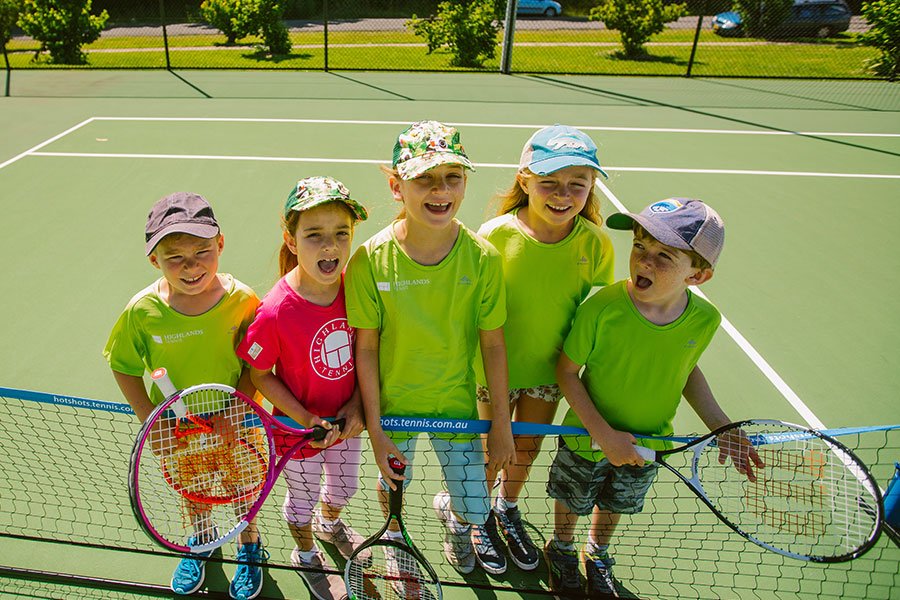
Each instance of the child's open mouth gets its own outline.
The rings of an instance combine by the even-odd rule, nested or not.
[[[547,203],[546,206],[553,212],[559,214],[563,214],[569,210],[572,206],[565,206],[563,207],[557,206]]]
[[[634,281],[634,285],[639,289],[644,290],[648,289],[652,285],[652,281],[647,278],[638,275]]]
[[[449,211],[452,203],[447,203],[425,203],[425,208],[430,212],[437,214],[443,214]]]
[[[322,260],[318,261],[318,267],[320,271],[326,274],[331,274],[338,268],[339,260],[337,259],[331,259],[327,260]]]
[[[204,275],[202,274],[192,278],[183,278],[181,279],[187,286],[195,285],[200,282]]]

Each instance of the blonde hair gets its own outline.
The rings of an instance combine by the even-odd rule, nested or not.
[[[283,241],[279,251],[279,277],[283,277],[288,273],[298,266],[298,259],[295,253],[291,251],[287,243]],[[296,240],[296,233],[302,211],[291,210],[288,215],[282,215],[281,220],[282,229],[290,236]],[[354,229],[357,218],[352,208],[343,202],[338,202],[351,217],[351,231]]]
[[[676,248],[673,249],[684,254],[690,258],[692,267],[700,269],[711,269],[713,268],[709,262],[695,251]],[[634,221],[632,229],[635,237],[641,239],[650,238],[659,241],[642,227],[637,221]]]
[[[381,165],[380,168],[382,172],[388,179],[394,178],[398,180],[402,180],[397,169],[383,165]],[[401,203],[400,211],[394,220],[406,219],[406,210],[405,205]]]
[[[498,216],[510,213],[520,208],[528,206],[529,197],[521,185],[517,176],[512,185],[508,190],[497,195],[496,199],[499,203]],[[597,174],[592,172],[592,178],[590,191],[585,204],[579,215],[599,226],[603,224],[600,208],[599,199],[596,193],[596,189],[593,184]],[[537,175],[525,167],[518,172],[525,178],[533,177]]]

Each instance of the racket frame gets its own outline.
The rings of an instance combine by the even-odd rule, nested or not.
[[[311,442],[324,439],[328,431],[321,427],[298,429],[287,426],[272,416],[259,405],[231,386],[220,384],[200,384],[177,391],[168,378],[164,369],[157,369],[152,376],[159,389],[166,395],[166,400],[156,407],[141,426],[131,453],[129,464],[128,489],[132,510],[141,528],[156,542],[168,549],[183,553],[205,553],[222,546],[239,536],[249,525],[261,509],[281,473],[293,455]],[[259,424],[254,421],[248,426],[261,427],[267,439],[267,470],[263,485],[257,498],[246,512],[229,531],[209,542],[193,546],[175,543],[165,538],[153,525],[144,508],[140,493],[139,469],[140,461],[150,437],[149,432],[166,411],[171,411],[177,419],[194,419],[181,398],[202,390],[219,391],[230,395],[247,405],[249,411],[259,419]],[[277,462],[275,443],[273,434],[274,429],[300,438]],[[190,501],[198,501],[180,492],[174,490]],[[339,426],[343,425],[344,419],[332,421]],[[245,424],[248,418],[254,420],[249,414],[245,419]]]
[[[744,538],[765,549],[795,559],[819,563],[831,563],[844,562],[857,558],[869,550],[878,541],[883,525],[883,506],[880,489],[867,467],[850,449],[832,437],[815,430],[791,423],[770,419],[750,419],[724,425],[679,447],[666,450],[655,450],[641,446],[635,446],[638,453],[647,460],[663,466],[684,482],[718,519]],[[872,532],[864,543],[852,551],[839,556],[805,555],[782,549],[757,538],[743,530],[718,509],[708,496],[700,479],[700,457],[707,446],[714,444],[718,436],[727,431],[740,429],[749,425],[767,425],[797,429],[794,434],[776,433],[774,437],[786,436],[785,441],[815,437],[823,441],[870,494],[875,504],[872,510],[875,523]],[[665,461],[665,457],[686,451],[692,452],[690,478]],[[767,440],[757,443],[751,438],[754,449],[766,443],[780,443],[777,439]],[[735,468],[727,461],[723,468]]]
[[[344,571],[344,581],[349,600],[357,600],[352,591],[351,580],[351,568],[357,555],[377,547],[393,547],[409,552],[426,571],[429,577],[433,579],[437,597],[433,600],[442,600],[442,589],[440,580],[436,572],[430,563],[415,545],[408,533],[402,516],[403,496],[403,481],[395,481],[396,489],[388,489],[388,515],[382,527],[374,534],[366,539],[347,559]],[[390,538],[381,538],[387,531],[392,521],[396,521],[405,544]],[[389,466],[398,474],[402,475],[405,471],[406,466],[394,457],[389,457]]]

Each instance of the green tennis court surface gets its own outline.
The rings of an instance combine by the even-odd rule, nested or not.
[[[728,224],[728,242],[715,277],[701,290],[722,312],[726,322],[701,362],[719,400],[732,418],[772,418],[828,427],[900,423],[897,296],[900,291],[900,260],[889,239],[900,222],[900,87],[881,82],[625,79],[556,76],[508,77],[480,74],[15,72],[9,97],[0,101],[0,200],[4,209],[0,254],[4,259],[3,313],[7,315],[0,386],[122,402],[100,352],[114,320],[130,297],[157,276],[143,255],[142,230],[151,202],[175,190],[196,191],[212,201],[226,238],[222,267],[264,294],[275,281],[279,208],[291,184],[301,177],[324,173],[342,180],[369,207],[371,218],[357,229],[356,245],[387,224],[397,212],[378,165],[388,160],[396,134],[415,119],[432,118],[456,124],[478,171],[471,175],[460,218],[473,229],[495,212],[491,197],[511,182],[522,145],[535,128],[558,121],[585,128],[599,144],[601,161],[611,178],[600,187],[604,214],[671,196],[696,196],[714,205]],[[59,406],[33,411],[4,399],[0,461],[5,479],[0,524],[2,565],[147,584],[138,592],[97,589],[78,583],[35,583],[22,575],[0,578],[0,596],[140,598],[167,584],[175,560],[165,556],[138,530],[127,504],[125,464],[136,425],[130,417]],[[672,481],[663,476],[645,513],[623,524],[615,574],[636,596],[650,598],[891,598],[900,593],[900,551],[885,538],[857,562],[830,566],[803,564],[763,552],[729,532]],[[438,486],[436,471],[428,467],[407,496],[407,519],[444,579],[450,598],[530,596],[520,589],[546,587],[546,572],[526,576],[512,567],[505,577],[475,576],[464,582],[442,559],[430,498]],[[266,597],[307,597],[299,578],[289,570],[277,489],[261,521],[273,557]],[[895,432],[848,439],[884,487],[900,454]],[[549,536],[548,504],[539,481],[529,483],[526,514],[538,536]],[[382,518],[371,507],[371,471],[354,508],[361,531],[374,531]],[[626,277],[629,236],[613,231],[618,277]],[[234,566],[210,566],[209,589],[221,594]],[[676,421],[676,433],[701,432],[703,427],[686,405]],[[39,446],[38,461],[57,466],[52,475],[32,470],[31,444]],[[547,466],[552,443],[548,440],[540,464]],[[508,590],[469,589],[463,583]],[[19,538],[55,538],[56,543]]]

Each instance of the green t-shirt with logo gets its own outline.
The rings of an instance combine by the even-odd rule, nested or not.
[[[597,292],[580,306],[563,349],[571,361],[584,366],[581,379],[599,413],[615,429],[643,435],[666,436],[673,434],[673,420],[688,377],[715,333],[721,320],[720,313],[711,303],[688,291],[688,303],[680,318],[667,325],[655,325],[644,318],[634,305],[628,294],[625,281],[620,281]],[[563,436],[571,450],[590,460],[597,461],[603,459],[603,452],[591,450],[591,440],[586,436]],[[563,425],[583,427],[582,422],[570,408],[563,420]],[[639,443],[655,449],[666,449],[669,445],[662,441],[638,439]]]
[[[503,264],[508,316],[504,329],[508,360],[510,389],[518,389],[556,383],[555,371],[561,349],[577,308],[595,286],[605,286],[613,282],[614,250],[608,236],[599,226],[580,216],[576,217],[572,232],[560,242],[549,244],[538,241],[523,230],[515,211],[499,216],[483,224],[478,233],[493,245],[503,257]],[[485,379],[480,355],[474,360],[479,384],[484,385]]]
[[[462,419],[477,418],[472,360],[481,330],[492,330],[502,326],[507,316],[500,256],[492,246],[459,223],[459,235],[449,254],[438,265],[426,266],[417,263],[404,252],[393,234],[393,224],[366,241],[355,253],[348,264],[345,282],[348,321],[352,327],[380,330],[379,357],[382,414],[394,416],[423,416]]]
[[[158,280],[134,296],[119,317],[111,332],[103,354],[114,371],[137,377],[161,367],[166,368],[175,387],[179,389],[203,383],[218,383],[235,386],[241,374],[243,363],[234,352],[254,317],[259,300],[253,290],[228,274],[221,274],[226,292],[215,306],[201,315],[187,316],[172,309],[160,296],[159,287],[162,280]],[[163,401],[163,396],[155,384],[150,391],[150,400],[155,406]]]

